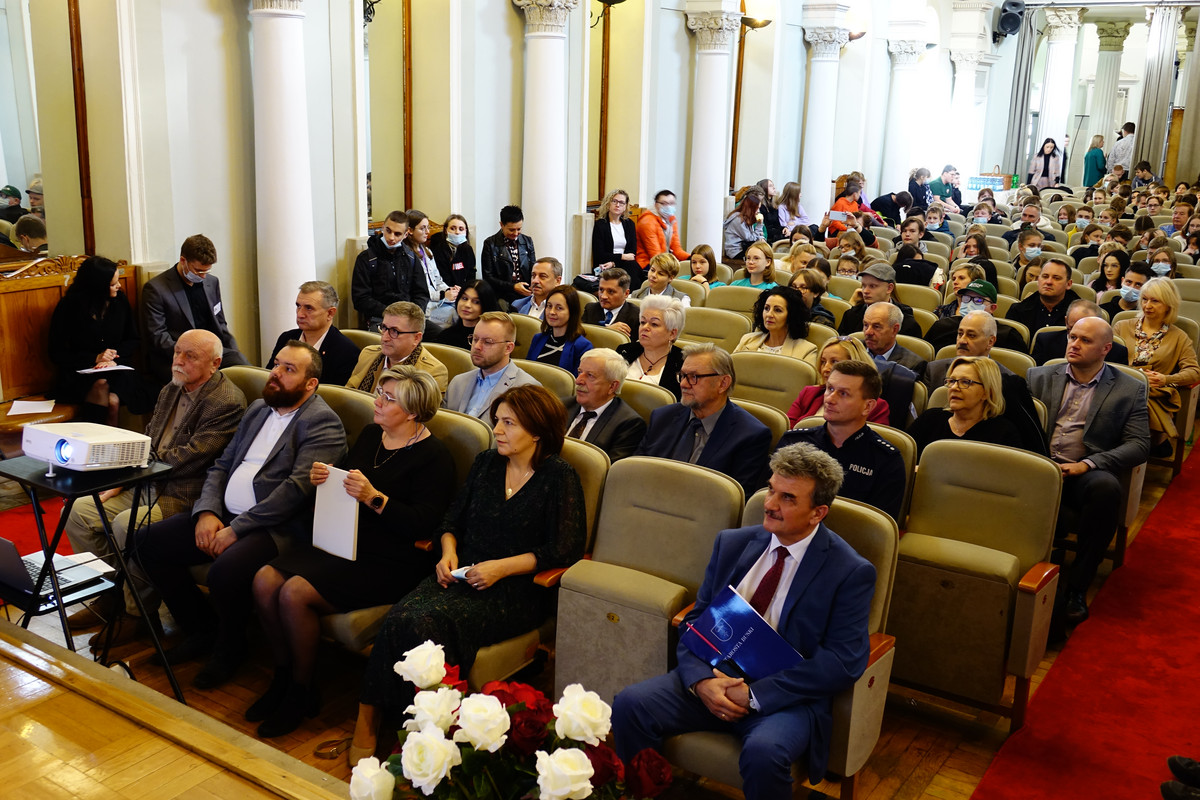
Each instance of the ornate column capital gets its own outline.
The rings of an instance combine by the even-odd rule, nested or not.
[[[1050,42],[1076,41],[1081,23],[1081,19],[1084,9],[1073,8],[1048,7],[1044,9],[1048,24],[1048,38]]]
[[[525,13],[526,21],[526,33],[544,33],[565,34],[568,20],[569,13],[577,7],[579,0],[512,0],[514,4]]]
[[[804,27],[805,39],[812,49],[814,60],[838,60],[841,48],[848,44],[850,31],[845,28],[828,26],[830,27]]]
[[[695,34],[699,51],[729,51],[735,35],[740,30],[741,13],[718,11],[689,11],[687,15],[687,27]]]
[[[977,68],[984,56],[982,52],[973,50],[955,50],[951,52],[950,57],[956,68]]]
[[[894,67],[902,67],[915,65],[926,48],[924,41],[908,39],[888,39],[888,49]]]
[[[1096,22],[1097,33],[1099,40],[1099,52],[1118,52],[1123,51],[1125,42],[1132,24],[1128,22],[1106,22]]]
[[[252,0],[251,7],[251,13],[258,12],[267,12],[285,16],[304,16],[303,4],[303,0]]]

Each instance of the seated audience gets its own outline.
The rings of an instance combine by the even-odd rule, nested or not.
[[[762,466],[771,442],[771,431],[753,416],[730,401],[729,394],[735,386],[736,377],[731,356],[712,343],[690,345],[684,349],[684,361],[678,376],[682,391],[681,402],[652,411],[646,434],[636,455],[655,456],[697,464],[722,472],[740,483],[748,497],[760,487]]]
[[[596,291],[598,302],[589,304],[584,308],[582,322],[589,324],[600,324],[632,337],[639,325],[638,305],[629,301],[631,282],[629,274],[619,267],[605,269],[600,275]]]
[[[960,320],[971,311],[983,311],[993,317],[997,309],[997,290],[990,282],[976,279],[958,291],[958,306],[956,315],[937,320],[926,333],[924,337],[934,348],[935,353],[942,348],[957,342]],[[1016,329],[1006,325],[997,325],[997,346],[1026,353],[1027,345],[1024,339]]]
[[[429,300],[426,284],[412,260],[410,251],[402,246],[409,233],[407,212],[395,209],[388,214],[379,233],[369,237],[366,248],[357,256],[352,274],[351,289],[352,302],[359,315],[359,326],[371,330],[376,329],[384,309],[392,303],[402,301],[414,302],[424,309]]]
[[[1017,272],[1018,295],[1023,293],[1024,288],[1027,284],[1032,283],[1036,285],[1040,276],[1042,268],[1046,260],[1040,256],[1031,261]]]
[[[1003,415],[1005,404],[998,365],[989,358],[969,357],[957,357],[952,362],[944,384],[948,390],[947,408],[929,408],[907,430],[917,443],[919,457],[931,442],[946,439],[974,441],[1021,447],[1021,438],[1016,428]]]
[[[699,245],[691,252],[689,261],[691,273],[689,280],[703,285],[706,289],[726,285],[717,278],[717,266],[718,262],[712,248],[707,245]]]
[[[802,268],[794,273],[789,283],[789,287],[799,292],[808,312],[810,320],[835,328],[836,324],[833,312],[822,305],[821,299],[826,293],[826,287],[827,277],[817,269]]]
[[[531,295],[517,299],[511,304],[513,313],[528,315],[543,320],[547,296],[552,289],[560,285],[562,281],[563,267],[557,258],[549,257],[542,257],[532,266],[530,283]]]
[[[0,188],[0,219],[14,225],[22,216],[29,214],[30,210],[20,206],[21,192],[16,186],[7,185]]]
[[[680,644],[677,648],[678,666],[671,672],[625,688],[613,702],[612,722],[617,753],[626,763],[646,747],[659,747],[666,738],[684,732],[700,730],[728,732],[740,739],[740,770],[747,800],[791,797],[793,783],[792,764],[805,758],[809,781],[820,782],[826,770],[832,720],[831,699],[852,685],[866,667],[870,650],[867,624],[876,570],[822,522],[842,483],[844,473],[833,458],[807,445],[793,445],[771,455],[768,493],[762,523],[719,533],[696,602],[683,624],[696,621],[720,591],[731,585],[804,657],[799,664],[752,683],[723,674]],[[805,591],[796,591],[795,580],[803,580]]]
[[[422,284],[427,300],[424,310],[431,329],[441,330],[453,322],[455,304],[460,288],[444,280],[433,253],[427,245],[430,236],[431,222],[424,213],[411,208],[407,213],[409,235],[404,242],[414,266],[418,283]]]
[[[770,179],[764,178],[755,185],[763,192],[763,200],[760,208],[765,234],[763,238],[769,242],[773,243],[785,237],[778,213],[778,197],[774,183]]]
[[[895,271],[890,265],[876,263],[866,268],[858,275],[861,282],[861,301],[851,300],[851,308],[844,313],[838,328],[839,334],[848,335],[863,330],[864,315],[869,305],[878,302],[887,302],[897,307],[902,313],[901,333],[919,337],[922,331],[913,317],[912,308],[896,301],[894,297],[895,283]]]
[[[900,226],[901,235],[897,247],[907,244],[925,252],[926,248],[923,242],[928,241],[935,241],[935,237],[928,233],[921,212],[910,210],[910,214]]]
[[[1187,245],[1187,238],[1200,233],[1200,214],[1193,213],[1184,223],[1172,236],[1179,241]]]
[[[582,354],[575,383],[575,400],[567,404],[566,411],[568,436],[586,441],[604,450],[612,463],[634,454],[645,433],[646,423],[639,413],[618,397],[628,372],[628,365],[620,354],[608,348],[595,348]]]
[[[1102,266],[1111,260],[1124,265],[1119,295],[1098,306],[1106,312],[1111,320],[1122,311],[1138,309],[1141,287],[1154,276],[1149,264],[1143,261],[1131,262],[1127,254],[1122,250],[1115,250],[1105,254],[1101,260]],[[1065,353],[1065,335],[1062,348]],[[1128,363],[1123,358],[1119,363]],[[1114,351],[1118,343],[1114,341]]]
[[[863,319],[864,342],[867,350],[875,361],[882,363],[891,362],[898,363],[910,369],[920,377],[926,367],[926,361],[910,350],[897,343],[897,336],[900,332],[903,316],[899,307],[891,303],[877,302],[868,307]]]
[[[651,296],[664,296],[678,299],[686,310],[690,305],[690,297],[685,293],[675,288],[671,283],[680,274],[680,263],[671,253],[661,253],[651,259],[647,273],[646,283],[637,291],[633,293],[632,297],[639,301]]]
[[[501,302],[503,308],[519,298],[528,296],[532,293],[529,285],[533,265],[537,260],[533,239],[521,233],[524,219],[522,210],[518,206],[510,205],[502,208],[500,212],[500,230],[483,241],[480,257],[482,276],[491,286],[495,295]]]
[[[433,254],[439,271],[444,282],[450,286],[462,287],[472,283],[477,279],[476,256],[469,240],[470,232],[466,218],[459,214],[451,214],[446,218],[441,231],[430,236],[428,245]]]
[[[434,339],[435,343],[470,349],[469,339],[482,316],[488,313],[499,312],[499,303],[490,284],[486,280],[479,279],[462,287],[456,305],[457,321],[437,334]]]
[[[1050,229],[1050,222],[1042,216],[1040,204],[1036,201],[1029,201],[1022,207],[1020,219],[1012,224],[1012,229],[1003,234],[1002,238],[1011,246],[1017,239],[1021,231],[1033,229],[1037,229],[1041,231],[1045,240],[1053,242],[1058,241]]]
[[[896,277],[896,283],[923,286],[930,286],[938,269],[936,263],[925,261],[922,252],[911,244],[903,244],[897,250],[893,265]]]
[[[797,182],[787,182],[779,198],[777,213],[784,237],[790,239],[794,232],[803,229],[807,229],[811,235],[812,220],[800,204],[801,192],[801,185]]]
[[[319,382],[343,387],[350,378],[360,355],[360,349],[333,325],[338,303],[338,296],[335,288],[325,281],[309,281],[301,284],[295,303],[297,328],[286,331],[279,336],[268,360],[267,368],[274,366],[276,354],[290,341],[299,340],[311,346],[321,354],[323,367]]]
[[[583,334],[579,296],[573,286],[557,286],[549,292],[545,303],[546,309],[541,332],[535,335],[530,343],[527,358],[561,367],[574,374],[577,369],[581,355],[594,346]]]
[[[619,346],[616,351],[629,363],[628,379],[656,384],[672,392],[678,398],[682,397],[678,376],[683,364],[683,351],[674,344],[684,324],[685,312],[680,302],[674,298],[652,297],[645,300],[640,309],[640,322],[636,340]]]
[[[915,169],[910,172],[908,188],[908,192],[913,199],[912,208],[908,209],[909,215],[915,211],[923,212],[933,201],[932,193],[928,184],[931,173],[927,168],[921,167]]]
[[[1039,366],[1053,359],[1065,358],[1069,330],[1081,319],[1088,317],[1102,318],[1101,307],[1091,301],[1080,299],[1070,304],[1065,321],[1065,329],[1039,332],[1034,338],[1031,355]],[[1105,358],[1106,362],[1127,365],[1129,361],[1129,352],[1124,344],[1114,339],[1112,346]]]
[[[469,339],[471,359],[477,370],[458,375],[450,381],[443,406],[447,408],[486,420],[494,400],[511,388],[524,385],[539,385],[535,379],[511,361],[511,355],[515,345],[515,326],[510,316],[503,312],[489,312],[482,315]]]
[[[835,200],[832,208],[826,214],[818,228],[818,233],[824,233],[826,237],[825,244],[831,248],[837,245],[837,237],[852,224],[848,216],[859,210],[862,192],[861,184],[853,181],[847,181],[842,191]],[[841,215],[845,221],[836,219],[834,215]]]
[[[957,293],[973,281],[982,281],[987,279],[982,266],[974,261],[966,262],[958,262],[950,268],[950,278],[945,288],[945,297],[948,301],[936,309],[935,313],[939,320],[948,317],[958,316],[960,304]]]
[[[688,258],[688,252],[681,247],[678,221],[676,215],[676,196],[671,190],[661,190],[656,193],[653,205],[643,210],[636,221],[637,251],[636,264],[643,270],[647,269],[651,259],[660,253],[669,252],[680,260]],[[638,288],[642,282],[640,275],[637,280]]]
[[[754,305],[754,331],[741,337],[733,352],[746,351],[780,354],[807,361],[815,366],[817,347],[805,338],[808,334],[809,313],[803,297],[797,290],[786,287],[777,286],[760,294]]]
[[[828,340],[820,349],[818,359],[818,385],[804,387],[788,411],[789,422],[794,429],[801,420],[813,416],[823,416],[824,412],[823,402],[828,379],[835,364],[845,361],[854,361],[870,365],[875,368],[875,362],[860,340],[846,337]],[[870,411],[867,421],[882,424],[889,424],[889,406],[888,401],[880,397]]]
[[[444,395],[448,382],[448,369],[422,346],[425,319],[423,312],[413,303],[401,301],[385,308],[380,328],[381,345],[368,345],[362,349],[346,387],[368,392],[374,392],[384,371],[400,366],[411,366],[430,374],[437,384],[440,392]]]
[[[366,668],[350,756],[351,764],[375,754],[381,712],[400,715],[413,697],[412,687],[395,673],[393,666],[409,650],[430,639],[443,645],[446,662],[459,666],[461,676],[469,675],[479,648],[527,632],[544,623],[552,612],[555,595],[534,583],[536,571],[569,566],[583,556],[586,538],[586,509],[579,476],[561,456],[566,420],[562,403],[541,386],[517,386],[496,397],[487,413],[495,425],[496,449],[481,452],[442,521],[441,554],[433,573],[392,607],[379,632]],[[462,580],[450,573],[470,565]]]
[[[1147,260],[1153,273],[1157,277],[1176,278],[1176,259],[1174,249],[1166,244],[1161,244],[1150,252]]]
[[[726,263],[739,264],[744,259],[748,246],[767,237],[763,221],[763,213],[759,211],[764,197],[757,191],[753,190],[745,193],[737,207],[728,215],[723,224],[723,255]]]
[[[47,231],[45,221],[33,214],[27,214],[20,217],[12,228],[12,243],[24,251],[40,255],[48,255]]]
[[[930,182],[929,187],[933,199],[926,211],[932,211],[940,206],[939,212],[942,217],[945,212],[956,213],[963,213],[959,202],[955,199],[958,180],[958,170],[951,165],[945,165],[939,177]],[[934,229],[938,227],[927,216],[927,224],[929,228]],[[942,232],[949,233],[948,228]]]
[[[1009,308],[1005,318],[1025,325],[1031,336],[1043,327],[1064,325],[1069,304],[1081,298],[1071,289],[1072,277],[1071,269],[1065,262],[1053,257],[1045,261],[1038,277],[1037,291]]]
[[[357,502],[357,558],[351,561],[308,544],[295,546],[257,571],[252,590],[262,628],[271,650],[275,673],[266,692],[245,711],[246,720],[260,723],[257,733],[262,738],[280,737],[298,728],[305,718],[319,714],[321,702],[313,673],[322,616],[397,602],[427,574],[434,560],[414,548],[415,541],[432,538],[452,497],[456,468],[449,449],[424,426],[436,413],[442,396],[431,376],[408,365],[384,371],[375,393],[375,421],[363,428],[352,450],[335,465],[349,472],[340,485]],[[319,461],[312,463],[307,479],[318,487],[330,479],[330,465]]]
[[[930,233],[941,233],[952,236],[949,226],[947,218],[945,217],[946,209],[942,202],[936,201],[926,210],[925,218],[926,230]]]
[[[137,531],[135,540],[141,563],[185,637],[165,654],[172,665],[208,655],[208,660],[192,681],[196,689],[212,689],[230,680],[247,655],[246,624],[250,612],[252,579],[259,569],[279,554],[276,541],[295,542],[304,537],[313,489],[308,477],[313,461],[336,463],[346,452],[345,432],[338,416],[316,392],[322,359],[317,351],[297,340],[281,349],[260,400],[253,401],[229,444],[207,473],[200,497],[189,513],[177,514]],[[208,601],[192,579],[189,567],[211,563],[207,576]]]
[[[1035,228],[1028,228],[1021,231],[1017,238],[1017,251],[1016,256],[1012,262],[1012,266],[1018,273],[1023,269],[1043,255],[1042,246],[1045,238],[1043,233]]]
[[[764,241],[759,241],[750,245],[745,254],[744,263],[745,277],[731,282],[730,286],[745,286],[759,289],[764,291],[775,287],[774,258],[774,253],[769,244]]]
[[[615,189],[608,192],[597,211],[597,219],[593,225],[591,245],[592,263],[591,276],[598,276],[605,270],[620,266],[630,274],[637,273],[640,282],[643,273],[636,263],[637,239],[635,224],[629,216],[629,194],[622,189]]]

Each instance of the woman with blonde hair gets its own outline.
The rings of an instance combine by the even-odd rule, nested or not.
[[[907,430],[917,444],[919,457],[931,442],[946,439],[972,441],[1021,447],[1021,437],[1014,425],[1002,416],[1005,406],[999,369],[995,362],[985,357],[958,357],[951,363],[945,383],[949,395],[946,408],[929,408]]]
[[[746,277],[732,281],[731,286],[746,286],[766,290],[776,287],[774,271],[774,253],[769,244],[761,240],[752,244],[747,248],[744,261]]]
[[[660,295],[679,299],[685,308],[690,307],[690,296],[672,286],[671,282],[680,275],[680,263],[672,254],[665,252],[652,257],[647,270],[647,282],[637,292],[633,293],[632,298],[639,301],[647,297]]]
[[[597,218],[592,231],[592,274],[597,275],[606,268],[620,267],[629,273],[636,289],[645,277],[636,262],[637,241],[635,224],[629,217],[629,195],[625,190],[617,188],[610,191],[605,197],[597,211]]]
[[[801,192],[801,185],[797,182],[786,182],[778,201],[777,216],[783,229],[784,237],[790,239],[793,231],[800,226],[808,228],[812,225],[812,221],[800,204]]]
[[[861,263],[866,264],[875,259],[868,252],[865,244],[861,236],[855,230],[847,230],[840,233],[838,237],[838,246],[842,253],[848,252],[858,258]]]
[[[1094,187],[1102,180],[1106,172],[1106,158],[1103,152],[1104,139],[1103,135],[1095,134],[1092,139],[1085,157],[1083,182],[1084,186]]]
[[[829,339],[819,350],[817,358],[818,384],[803,388],[787,413],[793,429],[803,419],[814,416],[823,417],[823,400],[826,384],[834,364],[847,360],[876,365],[862,341],[848,337]],[[887,401],[881,398],[868,417],[868,421],[883,424],[889,424],[889,409]]]

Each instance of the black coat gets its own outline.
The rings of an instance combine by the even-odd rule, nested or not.
[[[382,233],[368,238],[367,247],[356,259],[352,274],[351,295],[354,307],[362,317],[362,323],[381,318],[386,307],[394,302],[411,301],[424,311],[429,302],[428,286],[424,274],[415,266],[409,249],[402,245],[390,250],[384,245]]]
[[[616,266],[625,270],[631,276],[631,289],[639,288],[644,280],[644,273],[635,260],[626,260],[614,259],[614,247],[611,229],[607,219],[599,219],[593,225],[591,246],[593,275],[599,265],[614,261]],[[625,237],[625,246],[623,252],[627,254],[636,254],[637,245],[635,224],[630,218],[620,220]]]
[[[455,247],[448,242],[444,231],[440,231],[429,238],[428,246],[434,256],[439,272],[446,283],[451,286],[465,286],[477,280],[476,256],[469,241]]]
[[[514,290],[513,267],[503,233],[499,231],[486,239],[481,246],[480,261],[483,279],[487,280],[499,298],[510,302],[521,296]],[[529,283],[536,258],[533,240],[528,236],[520,234],[517,241],[519,282]]]
[[[682,348],[673,345],[666,358],[659,381],[660,386],[672,392],[678,401],[681,397],[681,389],[677,375],[683,365],[684,358]],[[640,342],[634,341],[621,345],[617,348],[617,352],[630,364],[642,355],[644,349]]]

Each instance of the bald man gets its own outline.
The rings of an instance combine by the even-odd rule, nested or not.
[[[171,382],[162,389],[145,433],[151,437],[152,457],[173,467],[168,479],[154,486],[151,506],[143,493],[139,506],[143,525],[189,510],[199,497],[207,471],[229,443],[246,409],[246,400],[241,390],[220,372],[223,348],[220,338],[208,330],[195,329],[184,332],[175,342],[171,368]],[[74,502],[65,529],[75,553],[90,552],[103,557],[112,553],[94,502]],[[116,489],[100,494],[118,544],[124,547],[133,493]],[[121,606],[114,596],[101,604],[99,615],[86,608],[68,619],[73,630],[86,629],[114,616]],[[138,632],[137,616],[123,617],[115,634],[114,645],[128,641]],[[158,607],[152,589],[144,579],[132,581],[147,607]],[[136,607],[126,583],[125,609],[136,616]]]

